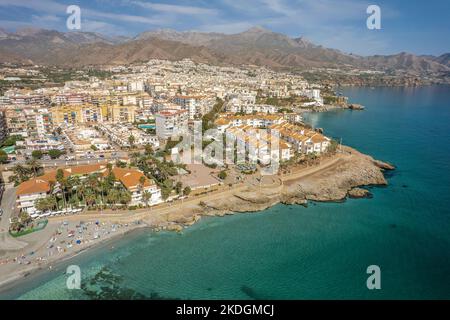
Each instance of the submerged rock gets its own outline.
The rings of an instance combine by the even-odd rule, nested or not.
[[[350,104],[348,107],[349,109],[354,110],[364,110],[365,108],[365,107],[359,104]]]

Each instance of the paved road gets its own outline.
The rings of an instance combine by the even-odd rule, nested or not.
[[[51,167],[71,166],[80,165],[94,164],[98,163],[103,162],[111,159],[100,158],[98,159],[74,160],[72,161],[61,160],[57,160],[39,161],[43,166],[44,168]],[[26,161],[15,161],[4,165],[4,170],[8,170],[18,164],[24,165]]]
[[[3,215],[1,216],[0,225],[0,231],[8,230],[9,226],[9,219],[14,210],[15,206],[16,195],[15,188],[6,188],[3,195],[0,206],[3,211]]]
[[[16,194],[16,188],[6,188],[3,195],[0,206],[3,211],[0,222],[0,251],[5,250],[17,250],[26,247],[27,243],[18,240],[11,237],[8,232],[9,228],[9,219],[14,211],[15,206]]]
[[[82,165],[93,164],[110,160],[117,160],[121,158],[126,157],[129,153],[122,151],[115,151],[116,155],[113,157],[106,155],[103,158],[97,157],[89,159],[88,158],[66,161],[68,160],[37,160],[45,167],[67,166]],[[6,164],[3,166],[6,171],[18,164],[25,165],[27,161],[23,160],[17,160]]]

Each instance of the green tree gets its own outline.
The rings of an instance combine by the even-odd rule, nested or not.
[[[42,151],[38,150],[34,150],[31,155],[32,155],[32,158],[38,160],[40,160],[41,159],[43,155]]]
[[[121,205],[122,204],[127,204],[131,202],[132,196],[131,198],[131,193],[126,190],[122,189],[119,193],[120,195],[119,197]]]
[[[186,186],[183,191],[183,195],[188,196],[191,192],[192,191],[190,187],[188,186]]]
[[[8,155],[7,154],[4,150],[0,150],[0,164],[2,164],[7,163],[8,159]]]
[[[115,165],[117,166],[115,167],[122,168],[126,168],[126,163],[119,160],[117,160]]]
[[[29,160],[26,163],[29,169],[29,172],[33,174],[32,175],[33,177],[37,177],[39,174],[42,168],[41,164],[35,159],[33,158]]]
[[[91,207],[92,206],[95,204],[97,198],[96,195],[92,189],[87,189],[86,191],[85,198],[86,204]]]
[[[63,152],[57,149],[53,149],[48,151],[48,155],[52,158],[50,159],[56,159],[60,157],[63,153]]]
[[[327,152],[334,154],[337,151],[339,144],[336,140],[332,139],[334,140],[331,140],[329,146],[327,148]]]
[[[154,153],[154,151],[151,145],[150,144],[146,144],[145,147],[145,155],[150,156]]]
[[[24,225],[28,225],[32,220],[30,216],[27,212],[23,211],[22,210],[19,214],[19,218],[20,222]]]
[[[12,168],[13,174],[13,175],[9,177],[9,181],[12,182],[14,182],[15,185],[17,185],[25,181],[29,180],[30,175],[31,175],[29,168],[25,166],[18,164]]]
[[[51,196],[48,196],[48,197],[40,199],[37,200],[35,205],[36,209],[43,212],[47,211],[52,210],[55,208],[56,208],[57,204],[55,197]]]
[[[214,127],[214,122],[216,119],[218,115],[222,110],[223,108],[224,102],[221,98],[217,98],[215,104],[210,112],[206,114],[202,117],[202,132],[204,133],[205,131]]]
[[[132,135],[131,134],[128,138],[128,142],[129,142],[131,148],[135,147],[134,146],[135,141],[135,137]]]
[[[3,142],[2,146],[6,147],[9,146],[13,146],[15,145],[17,141],[22,141],[25,139],[20,135],[11,135]]]
[[[218,175],[218,176],[221,180],[225,180],[227,176],[227,172],[224,170],[222,170]]]
[[[141,187],[142,189],[145,183],[146,179],[144,175],[142,175],[139,179],[139,183]]]
[[[180,194],[182,192],[182,188],[183,186],[181,182],[177,182],[175,186],[175,190],[177,194]]]
[[[61,192],[64,205],[65,208],[67,209],[66,193],[67,183],[66,179],[64,177],[64,172],[62,169],[58,169],[56,173],[56,181],[58,182],[59,186]]]
[[[148,191],[144,191],[143,195],[142,193],[142,198],[146,206],[148,206],[148,204],[152,196],[152,194]]]

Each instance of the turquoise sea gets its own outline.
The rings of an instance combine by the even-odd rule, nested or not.
[[[114,243],[98,248],[74,258],[70,263],[80,265],[82,273],[82,289],[70,291],[65,287],[64,265],[51,272],[34,277],[6,293],[1,294],[0,298],[39,299],[164,298],[201,299],[411,299],[450,298],[450,87],[436,86],[416,88],[359,88],[342,90],[352,101],[366,106],[366,111],[338,111],[307,115],[307,120],[315,126],[324,128],[327,135],[343,139],[343,143],[396,165],[398,170],[388,174],[389,186],[384,188],[371,188],[373,199],[349,200],[344,203],[312,203],[308,207],[279,205],[260,213],[204,219],[181,234],[138,232]],[[378,265],[381,269],[381,290],[369,291],[366,286],[366,270],[369,265]]]

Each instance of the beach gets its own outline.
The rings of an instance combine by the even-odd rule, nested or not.
[[[290,168],[283,174],[270,176],[250,177],[244,182],[233,186],[223,186],[218,190],[206,194],[151,208],[121,212],[89,212],[76,215],[52,217],[44,230],[21,237],[20,241],[27,244],[19,250],[3,251],[0,257],[0,290],[5,291],[17,281],[39,271],[51,272],[53,266],[93,247],[124,236],[128,233],[141,228],[146,228],[150,231],[170,230],[179,232],[198,221],[204,216],[220,216],[244,212],[258,212],[280,203],[307,205],[308,201],[343,201],[353,189],[363,186],[387,185],[383,173],[385,169],[394,169],[391,165],[378,161],[351,148],[342,145],[341,151],[332,156],[325,157],[317,163],[306,167]]]

